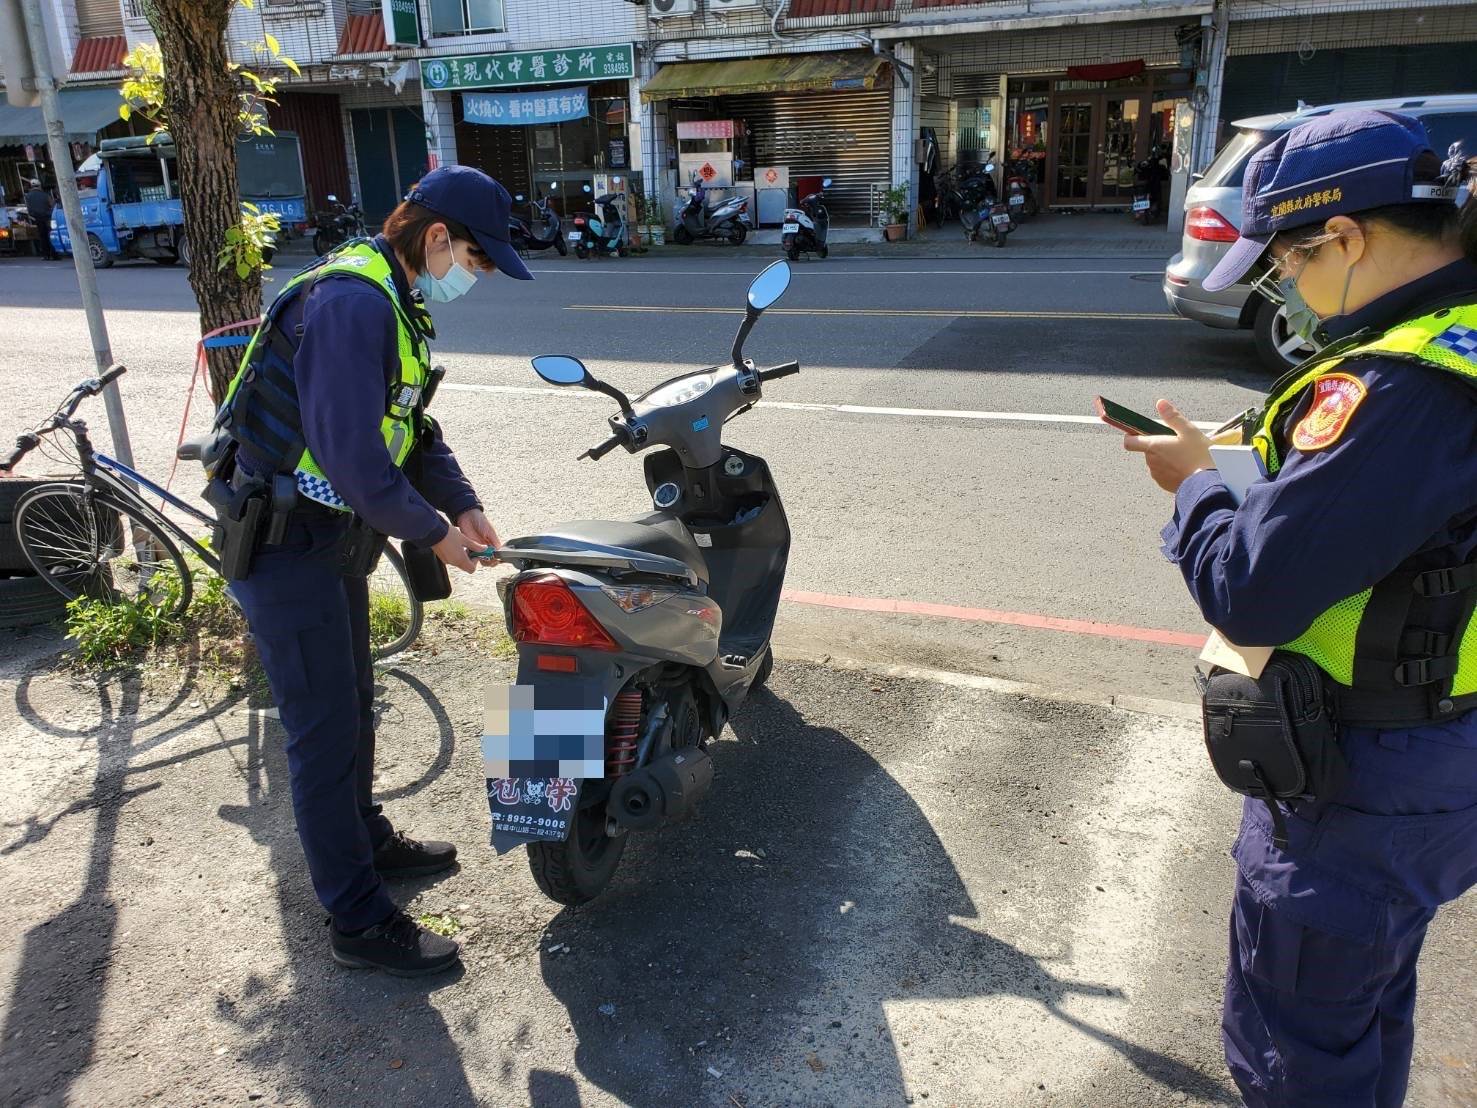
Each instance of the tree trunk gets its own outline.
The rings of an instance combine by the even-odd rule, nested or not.
[[[191,259],[189,280],[199,306],[202,332],[256,317],[261,307],[261,276],[258,270],[241,280],[232,265],[220,268],[217,261],[228,229],[237,225],[241,215],[236,148],[240,109],[239,86],[229,67],[226,33],[234,0],[151,0],[148,9],[163,57],[165,110],[177,151],[180,194]],[[239,349],[225,348],[209,352],[209,391],[217,403],[222,398],[239,362]]]

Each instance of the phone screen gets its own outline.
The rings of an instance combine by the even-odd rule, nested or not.
[[[1097,415],[1105,423],[1128,433],[1146,435],[1172,436],[1175,432],[1166,425],[1133,410],[1108,400],[1098,395],[1094,400]]]

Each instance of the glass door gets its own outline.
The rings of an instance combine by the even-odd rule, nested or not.
[[[1094,204],[1126,203],[1132,200],[1135,163],[1139,160],[1146,119],[1144,93],[1120,94],[1106,93],[1101,100],[1101,136],[1098,142],[1091,200]]]
[[[1053,147],[1054,160],[1052,204],[1086,204],[1092,202],[1091,189],[1093,138],[1096,97],[1080,96],[1058,100],[1053,106],[1054,124],[1052,129],[1055,136]]]

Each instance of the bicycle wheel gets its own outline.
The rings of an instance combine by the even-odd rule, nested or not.
[[[68,600],[84,595],[110,602],[121,600],[150,603],[176,617],[183,615],[192,598],[192,582],[186,565],[174,542],[151,520],[136,514],[128,505],[104,493],[90,493],[78,482],[43,485],[26,494],[16,507],[15,529],[22,550],[35,572]]]
[[[387,544],[378,565],[369,578],[370,634],[372,657],[382,659],[407,649],[419,635],[424,616],[422,603],[412,593],[404,562],[399,552]]]

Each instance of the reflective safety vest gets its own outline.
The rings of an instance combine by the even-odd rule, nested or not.
[[[256,455],[270,462],[276,472],[295,474],[300,493],[314,501],[347,512],[352,508],[338,495],[305,444],[292,365],[300,335],[287,335],[278,319],[284,307],[324,277],[345,276],[364,281],[385,296],[396,314],[398,350],[397,374],[388,392],[381,430],[388,453],[396,467],[403,466],[416,444],[426,388],[430,377],[429,352],[423,336],[403,310],[389,261],[369,239],[353,240],[293,277],[282,289],[253,336],[215,422]]]
[[[1427,697],[1407,695],[1408,703],[1429,702],[1423,718],[1449,718],[1477,706],[1477,621],[1470,617],[1477,594],[1477,561],[1429,570],[1399,568],[1384,580],[1329,607],[1297,639],[1282,648],[1313,659],[1338,685],[1377,693],[1426,691]],[[1446,307],[1373,336],[1363,332],[1331,345],[1274,384],[1251,441],[1271,477],[1281,469],[1301,399],[1318,381],[1353,360],[1373,357],[1404,362],[1457,376],[1477,389],[1477,303]],[[1412,610],[1424,600],[1458,593],[1468,593],[1463,626],[1433,630],[1412,626]]]

